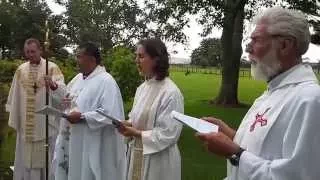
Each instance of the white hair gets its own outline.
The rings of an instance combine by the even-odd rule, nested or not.
[[[311,37],[310,38],[310,34],[308,22],[305,16],[301,12],[293,10],[286,9],[279,7],[274,7],[266,10],[260,14],[254,19],[254,23],[257,24],[261,23],[267,25],[267,32],[273,35],[289,36],[295,38],[297,47],[297,54],[299,58],[308,50]]]

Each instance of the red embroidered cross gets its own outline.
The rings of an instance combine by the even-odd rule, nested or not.
[[[260,124],[261,127],[267,125],[267,120],[268,119],[264,118],[263,117],[267,111],[269,111],[270,108],[267,108],[265,112],[262,114],[257,113],[255,117],[256,118],[254,122],[250,127],[250,132],[254,131],[255,127],[257,123],[261,123]]]

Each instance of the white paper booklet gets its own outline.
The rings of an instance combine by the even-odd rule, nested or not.
[[[97,112],[103,116],[111,120],[113,125],[118,128],[119,127],[121,126],[121,120],[118,119],[105,113],[106,112],[102,109],[100,108],[95,111]]]
[[[55,116],[62,117],[66,118],[68,116],[65,113],[60,110],[50,106],[44,106],[44,107],[34,112],[39,114],[50,115]]]
[[[175,111],[173,111],[172,110],[171,115],[174,119],[179,121],[197,131],[201,133],[207,133],[214,132],[218,132],[218,126],[214,124],[208,122],[200,119],[185,115]]]

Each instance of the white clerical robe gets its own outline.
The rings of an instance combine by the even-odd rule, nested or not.
[[[43,180],[45,177],[45,128],[45,115],[35,114],[35,111],[42,108],[45,104],[46,91],[44,79],[45,73],[45,60],[43,58],[38,65],[34,65],[27,62],[19,66],[15,73],[11,86],[6,106],[6,111],[10,113],[8,122],[9,126],[15,129],[17,134],[16,137],[16,147],[14,169],[14,180]],[[50,152],[49,160],[51,160],[54,148],[56,135],[58,134],[58,129],[59,127],[58,122],[55,117],[49,116],[49,154]],[[64,86],[64,78],[58,66],[51,62],[48,63],[49,70],[48,72],[52,79],[57,82],[60,86]],[[59,105],[52,95],[49,99],[49,104],[59,108]]]
[[[234,141],[246,150],[241,156],[239,167],[233,167],[228,162],[228,180],[315,180],[320,178],[320,158],[319,154],[320,146],[319,140],[320,136],[320,88],[316,77],[309,65],[300,64],[274,78],[268,85],[268,90],[260,97],[256,100],[244,118],[235,136]]]
[[[105,67],[99,66],[87,77],[84,80],[83,73],[78,74],[67,86],[66,90],[59,88],[54,92],[62,97],[68,92],[72,98],[72,108],[80,111],[85,118],[85,121],[74,124],[69,124],[65,119],[61,120],[60,132],[57,139],[54,164],[55,168],[55,176],[57,180],[124,180],[126,163],[124,137],[118,133],[116,128],[112,125],[111,120],[107,119],[95,112],[96,109],[103,108],[107,114],[119,119],[124,119],[123,103],[120,91],[113,77],[105,71]]]
[[[181,180],[181,159],[179,150],[177,144],[182,128],[182,124],[175,120],[170,115],[172,111],[175,111],[183,113],[184,107],[183,97],[178,87],[168,78],[163,79],[165,80],[159,81],[154,79],[148,80],[138,87],[134,100],[134,105],[129,115],[129,119],[135,128],[142,130],[142,146],[143,160],[141,172],[141,180]],[[135,169],[134,164],[134,152],[135,150],[134,143],[130,142],[128,157],[129,161],[127,177],[128,180],[134,180],[133,176]]]

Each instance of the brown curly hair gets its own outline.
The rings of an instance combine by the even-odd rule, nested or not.
[[[162,81],[165,77],[169,76],[169,54],[165,45],[160,39],[143,39],[145,40],[140,40],[138,43],[138,45],[142,45],[148,55],[154,60],[156,65],[155,66],[153,70],[153,71],[156,75],[156,80]]]

